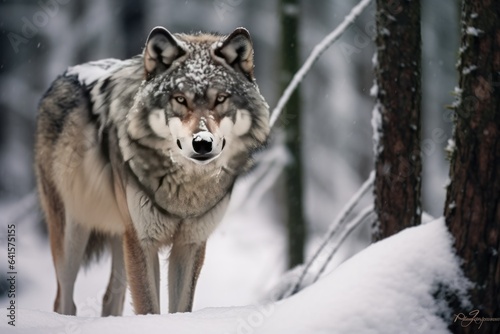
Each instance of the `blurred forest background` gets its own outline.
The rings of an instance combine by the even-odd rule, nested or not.
[[[174,32],[214,31],[227,34],[240,25],[248,28],[253,38],[255,53],[255,73],[262,93],[273,109],[282,91],[282,80],[289,81],[291,77],[283,78],[281,73],[279,1],[249,0],[182,1],[54,0],[29,1],[25,0],[2,0],[0,7],[0,215],[35,188],[33,168],[33,145],[37,104],[51,82],[69,66],[102,58],[128,58],[141,52],[148,33],[154,26],[161,25]],[[323,235],[336,214],[373,169],[372,111],[374,103],[370,93],[374,78],[372,60],[374,50],[375,18],[374,3],[320,59],[301,84],[302,135],[301,140],[304,170],[304,203],[309,245]],[[452,93],[457,83],[456,61],[459,42],[459,1],[451,0],[442,1],[422,0],[422,95],[423,209],[434,216],[441,216],[449,168],[444,149],[451,134],[451,114],[446,108],[454,99]],[[299,17],[299,48],[301,63],[316,44],[339,24],[358,0],[299,1],[299,6],[286,9],[295,11]]]
[[[33,160],[33,143],[37,103],[51,82],[69,66],[102,58],[128,58],[141,52],[146,36],[153,26],[162,25],[173,32],[214,31],[228,33],[238,26],[248,27],[253,39],[255,48],[256,76],[262,93],[272,108],[279,97],[280,38],[278,1],[221,0],[209,1],[135,1],[102,0],[80,1],[75,0],[9,1],[2,0],[0,4],[0,139],[0,202],[4,203],[17,200],[34,189]],[[304,175],[306,217],[312,231],[320,233],[330,222],[332,217],[373,168],[372,129],[370,124],[373,101],[369,93],[373,82],[372,59],[374,48],[372,39],[376,31],[372,6],[323,56],[301,84],[303,120]],[[453,101],[452,92],[457,82],[456,63],[459,27],[459,2],[424,0],[422,4],[423,67],[422,72],[423,108],[423,208],[431,214],[441,216],[448,170],[444,149],[451,132],[451,118],[444,107]],[[304,59],[317,42],[337,26],[357,1],[339,0],[301,1],[299,9],[300,23],[300,53]]]

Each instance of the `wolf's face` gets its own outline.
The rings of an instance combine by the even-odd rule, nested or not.
[[[155,148],[162,142],[162,150],[167,151],[169,158],[183,164],[205,165],[212,164],[234,168],[245,164],[252,150],[262,145],[266,140],[269,130],[268,119],[269,115],[268,106],[259,92],[253,76],[253,49],[249,34],[245,29],[238,28],[230,36],[201,35],[173,35],[163,28],[155,28],[150,34],[144,53],[144,65],[146,78],[134,102],[142,127],[148,127],[156,139]],[[131,122],[129,126],[129,135],[137,126],[138,122]],[[234,159],[244,160],[235,164]]]
[[[244,109],[239,109],[235,102],[230,89],[211,87],[206,90],[202,96],[197,96],[192,89],[178,90],[172,95],[166,109],[169,116],[168,123],[173,139],[182,155],[198,164],[207,164],[220,156],[226,146],[227,142],[232,142],[249,131],[252,122],[248,111]]]

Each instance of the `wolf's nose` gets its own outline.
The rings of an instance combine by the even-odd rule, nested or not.
[[[212,150],[212,145],[214,138],[212,134],[208,131],[203,131],[201,132],[196,133],[198,134],[193,135],[193,139],[192,143],[193,149],[197,154],[203,155],[211,152]]]

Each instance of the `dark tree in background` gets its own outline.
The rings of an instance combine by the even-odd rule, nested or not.
[[[376,148],[375,208],[378,216],[379,227],[374,231],[374,239],[379,240],[394,234],[407,227],[420,224],[421,219],[420,198],[422,164],[420,154],[420,116],[421,94],[420,74],[421,64],[420,2],[413,0],[393,1],[377,0],[377,32],[376,41],[378,61],[376,65],[377,105],[380,115],[380,121],[378,125],[379,141]]]
[[[460,78],[458,103],[456,103],[454,139],[450,172],[451,183],[448,188],[445,209],[446,223],[455,239],[456,252],[464,260],[463,268],[466,275],[475,285],[470,292],[472,307],[480,311],[479,317],[500,317],[500,135],[500,3],[493,1],[467,0],[463,2],[462,17],[462,37],[460,58],[458,67]],[[480,330],[475,325],[463,328],[459,325],[453,330],[465,333],[500,333],[500,322],[484,322]],[[456,313],[469,313],[457,306]]]
[[[120,1],[120,4],[118,8],[120,24],[122,31],[122,35],[127,37],[124,41],[124,54],[126,58],[132,57],[142,52],[142,48],[145,43],[147,31],[153,27],[145,27],[145,21],[146,11],[145,7],[142,3],[132,0],[127,0],[125,1]]]
[[[299,264],[303,263],[306,232],[303,208],[303,188],[301,142],[300,93],[298,88],[293,94],[284,110],[284,114],[283,118],[286,129],[286,145],[292,157],[292,162],[286,167],[286,195],[288,214],[289,266],[293,267]],[[299,0],[280,0],[281,31],[280,82],[281,91],[284,90],[294,74],[300,68],[299,49],[299,11]]]

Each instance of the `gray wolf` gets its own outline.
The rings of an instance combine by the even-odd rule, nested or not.
[[[102,316],[122,314],[126,285],[130,288],[136,314],[159,313],[159,272],[158,251],[164,246],[171,246],[168,271],[169,312],[191,312],[196,284],[204,260],[206,240],[221,220],[226,209],[235,180],[252,166],[252,154],[264,146],[269,134],[269,107],[260,93],[253,74],[253,46],[247,29],[239,28],[227,36],[203,33],[191,34],[173,34],[162,27],[156,27],[150,32],[142,54],[127,60],[108,59],[71,67],[55,80],[40,102],[37,120],[35,164],[40,201],[48,226],[50,243],[57,279],[57,293],[54,305],[55,312],[72,315],[77,314],[73,298],[74,283],[81,266],[91,261],[107,248],[112,253],[112,273],[103,301]]]

